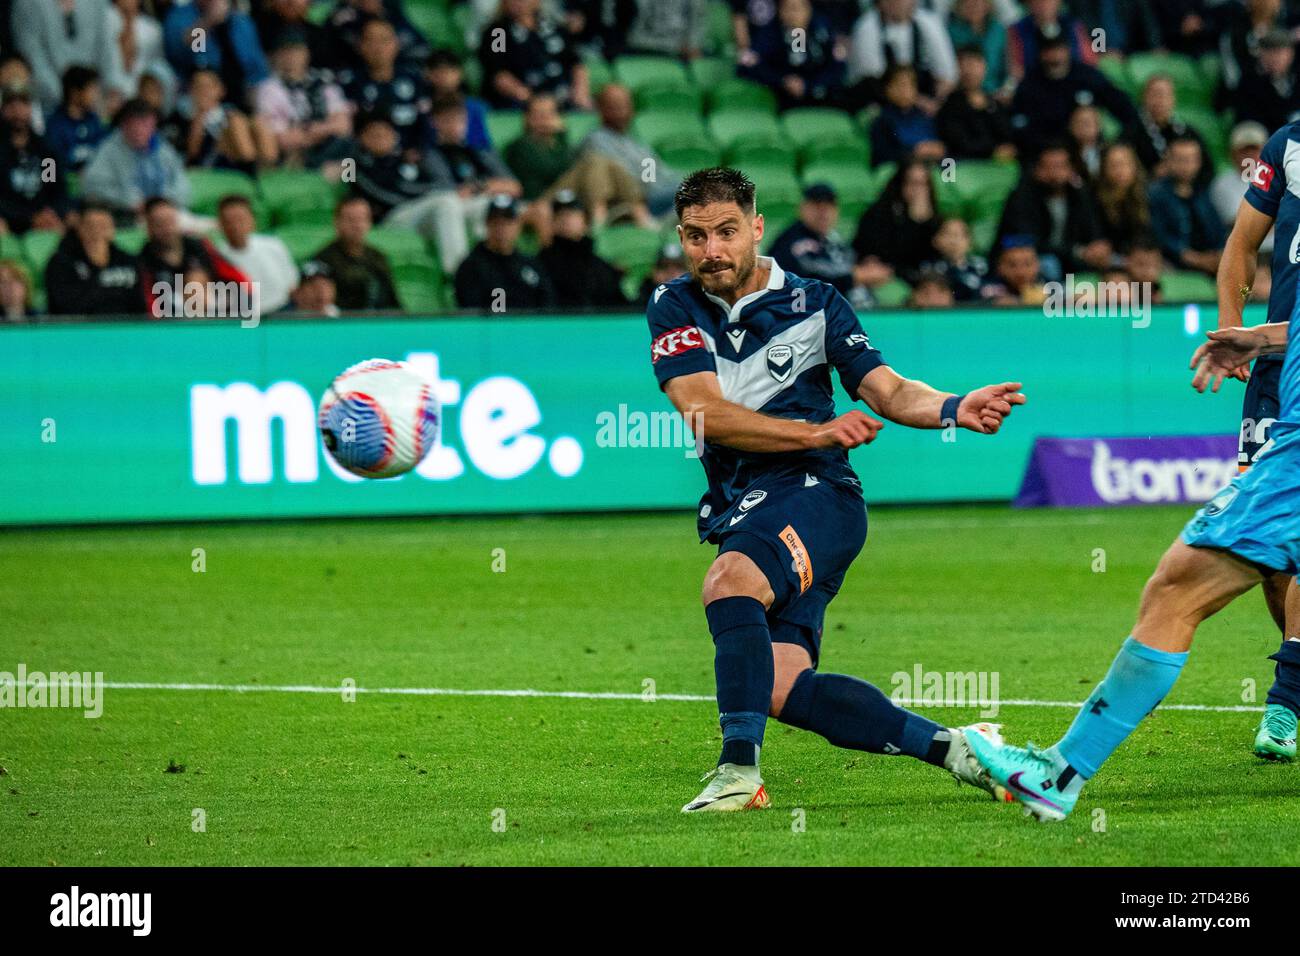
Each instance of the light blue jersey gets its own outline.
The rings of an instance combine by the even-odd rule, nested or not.
[[[1293,575],[1300,571],[1300,335],[1294,334],[1296,318],[1293,314],[1281,373],[1280,410],[1267,445],[1249,469],[1241,474],[1198,511],[1182,532],[1183,540],[1190,546],[1223,549],[1265,569]]]

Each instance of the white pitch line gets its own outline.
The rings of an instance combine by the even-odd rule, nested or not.
[[[257,692],[317,694],[337,695],[345,691],[361,694],[423,696],[454,696],[587,699],[596,700],[715,702],[716,698],[711,695],[655,693],[651,698],[638,693],[567,691],[547,691],[532,689],[460,689],[456,688],[386,687],[372,688],[335,686],[187,683],[114,682],[106,681],[101,684],[106,689],[127,690],[198,691],[242,693]],[[1262,712],[1264,707],[1243,705],[1162,704],[1159,709],[1173,711],[1234,713]],[[998,707],[1017,706],[1078,709],[1084,702],[1025,699],[990,701]],[[940,705],[922,700],[900,698],[895,702],[902,706],[920,708],[942,706],[962,707],[968,709],[985,708],[985,704],[977,701],[960,705]],[[16,684],[12,679],[0,680],[0,686]]]

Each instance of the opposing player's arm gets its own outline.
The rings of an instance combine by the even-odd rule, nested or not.
[[[902,377],[887,365],[881,365],[866,374],[858,386],[857,395],[883,418],[915,428],[939,428],[954,425],[985,434],[995,434],[1015,405],[1025,404],[1026,398],[1020,391],[1022,383],[1010,382],[989,385],[961,396],[939,391],[923,382]]]
[[[1202,394],[1209,385],[1212,392],[1218,392],[1222,382],[1227,377],[1240,377],[1238,373],[1247,368],[1250,362],[1261,355],[1286,351],[1289,322],[1264,324],[1247,328],[1240,327],[1214,330],[1207,333],[1208,341],[1201,344],[1193,354],[1190,365],[1195,371],[1192,386]]]
[[[715,372],[701,371],[669,379],[664,386],[666,394],[699,439],[747,452],[787,452],[836,447],[849,449],[872,441],[884,424],[862,412],[854,410],[822,424],[815,424],[765,415],[725,399]]]
[[[1234,225],[1226,243],[1217,275],[1219,318],[1219,328],[1241,327],[1242,323],[1242,312],[1255,278],[1257,258],[1260,246],[1275,221],[1273,216],[1260,211],[1245,197],[1240,205]]]

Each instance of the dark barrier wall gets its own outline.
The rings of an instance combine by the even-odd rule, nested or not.
[[[693,507],[704,485],[699,464],[651,373],[646,325],[640,316],[619,316],[403,319],[267,320],[254,329],[232,322],[65,324],[0,328],[0,435],[4,447],[20,451],[0,473],[0,524],[409,513],[452,513]],[[1146,324],[1130,318],[1048,317],[1036,310],[869,313],[862,318],[873,343],[900,373],[955,392],[1000,380],[1022,380],[1030,401],[997,437],[914,431],[890,424],[875,443],[852,454],[871,502],[1009,499],[1015,493],[1034,437],[1235,433],[1241,385],[1231,382],[1220,396],[1197,396],[1190,388],[1187,361],[1214,311],[1191,306],[1156,308]],[[357,480],[335,469],[316,437],[315,412],[322,390],[342,368],[368,357],[406,358],[437,379],[445,413],[442,443],[414,474],[382,482]]]

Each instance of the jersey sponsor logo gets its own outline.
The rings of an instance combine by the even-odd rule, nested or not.
[[[792,346],[783,344],[770,346],[767,351],[767,370],[777,382],[784,383],[789,377],[793,366],[792,361],[794,353]]]
[[[738,330],[728,330],[727,336],[736,352],[740,352],[746,330],[740,329]]]
[[[813,573],[810,556],[799,536],[791,525],[787,525],[780,533],[780,537],[792,556],[792,569],[800,579],[800,594],[804,593],[811,585],[813,581]]]
[[[652,364],[663,358],[671,357],[682,354],[690,350],[705,347],[705,343],[698,327],[688,326],[671,330],[655,338],[652,345]]]
[[[1250,179],[1251,184],[1266,192],[1270,189],[1275,173],[1274,168],[1269,164],[1261,161],[1257,161],[1252,169]]]

